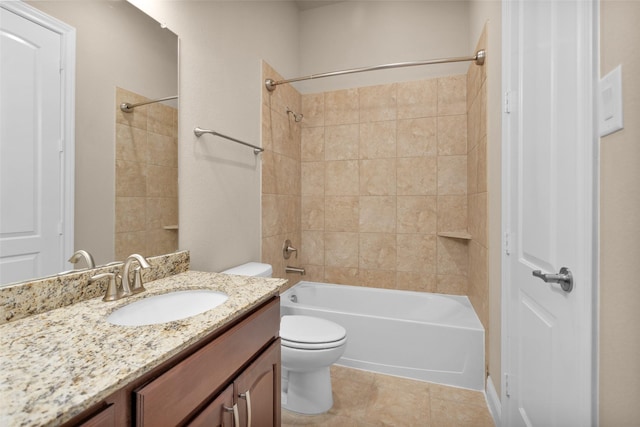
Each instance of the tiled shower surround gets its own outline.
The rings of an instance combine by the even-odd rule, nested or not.
[[[115,260],[122,260],[132,253],[140,253],[146,256],[153,256],[175,251],[178,246],[178,216],[177,109],[161,103],[155,103],[135,108],[132,113],[123,113],[117,106],[116,119],[116,143]],[[135,103],[150,101],[138,94],[116,87],[116,106],[124,102]]]
[[[284,277],[284,264],[303,266],[307,272],[305,280],[352,285],[469,295],[476,306],[484,307],[486,282],[486,126],[479,123],[485,119],[485,71],[473,64],[468,74],[321,93],[300,95],[289,85],[281,85],[273,92],[263,91],[263,223],[262,261],[273,264],[275,275]],[[298,249],[299,259],[282,260],[282,244],[288,237]],[[298,124],[286,112],[286,106],[305,116]],[[280,75],[264,63],[263,76],[278,79]],[[469,277],[480,280],[483,284],[469,284]],[[297,282],[300,276],[287,275]],[[468,211],[477,216],[469,219]]]

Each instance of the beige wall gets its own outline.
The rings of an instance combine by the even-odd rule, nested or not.
[[[442,233],[467,232],[467,160],[466,75],[388,84],[302,95],[303,122],[301,147],[302,239],[301,260],[312,281],[467,295],[468,239],[443,237]]]
[[[637,306],[640,301],[640,213],[640,110],[640,52],[637,47],[640,36],[640,2],[606,0],[601,2],[600,46],[601,50],[601,76],[605,75],[618,65],[622,63],[624,129],[601,139],[600,206],[600,370],[599,410],[601,426],[640,426],[640,330],[640,311]]]
[[[115,119],[116,110],[115,87],[120,86],[152,98],[177,95],[177,37],[169,31],[163,29],[153,20],[125,1],[94,0],[90,1],[40,1],[27,3],[76,28],[77,32],[76,61],[75,196],[75,248],[89,250],[99,265],[114,260],[115,252],[114,234],[115,224]]]
[[[469,44],[468,5],[466,1],[349,1],[300,12],[300,76],[349,68],[397,62],[470,55],[479,34],[475,35],[473,46]],[[433,77],[461,74],[466,73],[467,63],[459,63],[403,68],[313,80],[296,84],[301,93],[312,93],[406,81],[413,81]]]
[[[180,35],[179,181],[179,214],[180,218],[179,247],[190,249],[192,269],[216,272],[243,262],[261,260],[261,169],[262,155],[255,156],[251,149],[211,135],[195,138],[193,128],[197,126],[208,128],[253,144],[261,144],[262,60],[268,62],[283,74],[294,75],[298,73],[298,11],[295,3],[252,1],[230,2],[162,2],[141,0],[133,2]]]

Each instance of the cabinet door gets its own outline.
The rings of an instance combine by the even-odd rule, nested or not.
[[[280,339],[278,339],[235,380],[234,386],[240,417],[240,427],[275,427],[280,426]]]
[[[79,424],[79,427],[116,427],[116,419],[115,406],[111,404],[93,416],[89,419]]]
[[[235,427],[233,420],[233,413],[226,408],[233,408],[234,402],[233,385],[229,385],[226,389],[215,398],[213,402],[208,405],[200,414],[187,425],[190,427],[202,427],[206,426],[211,427]]]

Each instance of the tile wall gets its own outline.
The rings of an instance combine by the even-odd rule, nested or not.
[[[117,106],[116,119],[116,173],[115,260],[122,260],[132,253],[139,253],[149,257],[175,251],[178,247],[178,208],[177,109],[160,103],[136,107],[132,113],[123,113]],[[116,106],[124,102],[133,103],[148,101],[144,96],[116,87]]]
[[[487,66],[480,67],[471,64],[467,76],[468,146],[468,167],[467,171],[468,181],[467,189],[468,197],[469,232],[472,237],[469,243],[469,290],[468,295],[485,329],[485,350],[489,350],[489,285],[488,281],[487,184],[487,148],[486,111],[487,95],[486,72]],[[479,40],[477,49],[486,47],[486,27]],[[485,362],[490,359],[485,355]]]
[[[291,85],[281,85],[271,93],[263,87],[262,106],[262,145],[265,150],[262,155],[262,261],[273,266],[273,277],[286,278],[294,285],[302,278],[299,274],[285,274],[285,266],[301,266],[301,255],[296,258],[294,254],[288,261],[283,258],[283,244],[286,239],[291,240],[292,246],[298,249],[298,254],[302,253],[301,243],[300,211],[301,191],[300,170],[301,166],[300,159],[301,122],[296,122],[293,116],[287,113],[287,107],[297,113],[301,113],[301,96]],[[268,64],[263,63],[263,78],[282,79]]]
[[[459,294],[467,294],[468,256],[468,240],[438,236],[438,232],[467,231],[467,76],[460,75],[441,78],[306,95],[302,95],[301,166],[301,225],[302,241],[301,262],[307,270],[309,280],[355,285]]]

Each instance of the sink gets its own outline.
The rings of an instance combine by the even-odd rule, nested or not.
[[[105,319],[112,324],[126,326],[138,326],[164,323],[194,316],[214,308],[222,304],[228,299],[228,295],[222,292],[202,289],[198,290],[182,290],[148,297],[124,306],[116,310]]]

